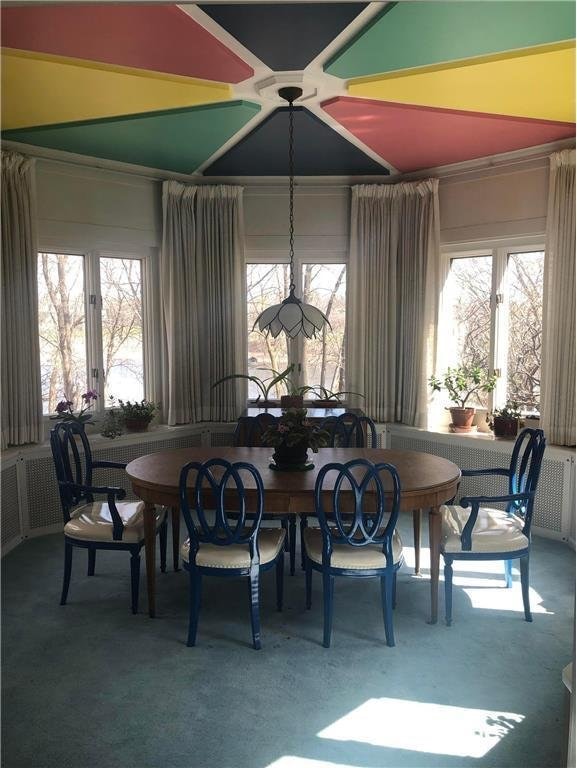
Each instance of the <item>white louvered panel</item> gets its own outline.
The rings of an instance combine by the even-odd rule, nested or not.
[[[211,430],[210,437],[210,445],[213,447],[229,447],[233,445],[233,441],[235,428],[235,424],[228,429],[220,426],[216,429]]]
[[[3,467],[1,473],[1,544],[3,549],[15,540],[20,538],[22,534],[20,522],[18,492],[17,466],[15,462],[12,466]]]
[[[496,467],[507,467],[509,463],[510,453],[494,450],[485,443],[478,446],[464,446],[460,443],[437,441],[391,433],[391,449],[420,451],[444,457],[462,468],[477,469]],[[548,458],[546,453],[542,464],[540,480],[535,502],[533,522],[535,526],[561,534],[565,533],[563,523],[563,512],[564,492],[567,485],[566,472],[570,470],[570,462],[557,459]],[[486,476],[482,478],[464,478],[461,484],[458,498],[468,495],[488,495],[506,492],[502,478]],[[513,441],[510,445],[512,451]]]

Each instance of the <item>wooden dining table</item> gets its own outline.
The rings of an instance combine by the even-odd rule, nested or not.
[[[181,467],[189,461],[204,462],[212,458],[249,462],[260,471],[265,491],[265,511],[270,514],[284,515],[288,513],[314,515],[314,491],[317,475],[321,467],[331,462],[344,462],[363,457],[374,463],[387,462],[396,467],[401,483],[400,511],[429,510],[430,579],[431,601],[430,623],[436,623],[438,612],[438,593],[441,523],[440,506],[456,495],[461,473],[455,464],[441,457],[422,452],[363,448],[323,448],[310,456],[314,464],[313,470],[299,472],[270,469],[272,448],[220,447],[191,447],[152,453],[133,460],[125,467],[134,492],[144,503],[144,530],[149,616],[155,617],[156,539],[155,504],[179,510],[179,478]],[[247,483],[247,497],[250,501],[251,486]]]

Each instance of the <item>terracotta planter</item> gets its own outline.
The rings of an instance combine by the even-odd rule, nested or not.
[[[287,467],[303,465],[307,463],[308,457],[308,447],[305,443],[301,443],[294,446],[281,445],[277,446],[273,455],[274,462],[280,467],[286,466]]]
[[[518,430],[518,419],[509,419],[498,416],[493,417],[493,429],[495,437],[500,438],[507,438],[511,439],[516,438]]]
[[[469,407],[462,408],[456,407],[449,407],[452,419],[451,427],[455,428],[456,431],[463,432],[467,432],[472,431],[472,424],[475,414],[475,408]]]
[[[303,408],[304,402],[303,396],[295,395],[285,395],[281,397],[280,403],[282,409],[293,408]]]
[[[141,432],[147,430],[150,422],[150,420],[138,419],[132,418],[124,418],[124,425],[127,430],[131,432]]]

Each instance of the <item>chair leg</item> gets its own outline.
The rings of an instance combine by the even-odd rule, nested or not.
[[[421,522],[422,518],[421,509],[415,509],[413,512],[414,547],[415,557],[415,566],[414,571],[416,575],[420,574],[420,555],[421,533]]]
[[[506,584],[506,588],[512,588],[512,560],[505,560],[504,563],[505,580]]]
[[[306,593],[306,609],[310,609],[312,604],[312,564],[310,558],[305,554],[305,571]]]
[[[131,555],[131,601],[132,613],[135,614],[138,612],[139,586],[140,574],[140,553],[138,552]]]
[[[287,518],[281,518],[281,528],[285,531],[284,548],[285,553],[290,551],[290,544],[289,527]]]
[[[392,601],[392,606],[393,610],[396,609],[396,601],[397,579],[397,571],[395,571],[393,575]]]
[[[381,576],[380,580],[381,584],[381,590],[383,617],[386,638],[386,642],[389,647],[394,647],[395,643],[394,639],[393,622],[392,610],[394,586],[394,574],[389,573]]]
[[[290,567],[290,575],[294,577],[295,571],[296,545],[296,515],[291,515],[289,521],[289,545]]]
[[[452,620],[452,578],[453,576],[452,559],[445,556],[444,576],[445,582],[445,617],[447,626],[451,626]]]
[[[520,558],[521,585],[522,589],[522,593],[525,616],[525,620],[528,622],[532,622],[532,615],[530,610],[529,587],[529,555]]]
[[[190,567],[189,590],[189,629],[187,643],[187,647],[195,646],[198,623],[201,601],[202,579],[202,574],[191,565]]]
[[[279,553],[276,565],[276,587],[277,609],[278,611],[282,611],[283,605],[283,595],[284,573],[284,552]]]
[[[96,551],[93,547],[88,550],[88,569],[87,576],[95,576],[95,569]]]
[[[66,541],[65,544],[64,570],[63,579],[63,584],[61,596],[60,605],[65,605],[67,598],[70,583],[72,564],[73,546],[70,542]]]
[[[180,510],[177,508],[172,508],[171,512],[172,524],[172,534],[173,556],[173,567],[175,572],[179,570],[180,528]]]
[[[166,572],[167,539],[167,512],[165,512],[164,520],[161,525],[159,530],[160,550],[160,568],[162,573]]]
[[[304,571],[306,566],[306,561],[304,541],[304,532],[307,527],[308,523],[308,519],[306,515],[300,515],[300,533],[301,555],[301,567]]]
[[[330,647],[332,628],[334,589],[334,577],[327,571],[323,573],[323,588],[324,610],[324,623],[323,646],[327,648]]]
[[[253,641],[253,648],[258,651],[261,647],[260,630],[259,599],[259,569],[255,568],[250,570],[249,581],[249,595],[251,622]]]

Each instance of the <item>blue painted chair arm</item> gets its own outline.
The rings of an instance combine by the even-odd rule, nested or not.
[[[472,507],[471,513],[463,529],[461,536],[461,543],[463,551],[471,551],[472,546],[471,537],[478,515],[480,506],[484,504],[505,503],[509,502],[524,501],[528,503],[533,498],[533,494],[529,493],[511,494],[499,496],[477,496],[463,497],[460,501],[460,506],[464,508]]]
[[[77,491],[91,495],[107,495],[107,501],[113,524],[113,540],[117,541],[122,539],[124,527],[122,520],[115,504],[116,500],[121,500],[125,498],[126,492],[123,488],[116,487],[79,485],[74,483],[66,482],[61,482],[60,486],[69,488],[73,491]]]
[[[92,461],[92,468],[110,468],[125,469],[127,465],[126,463],[117,462],[109,461]]]

